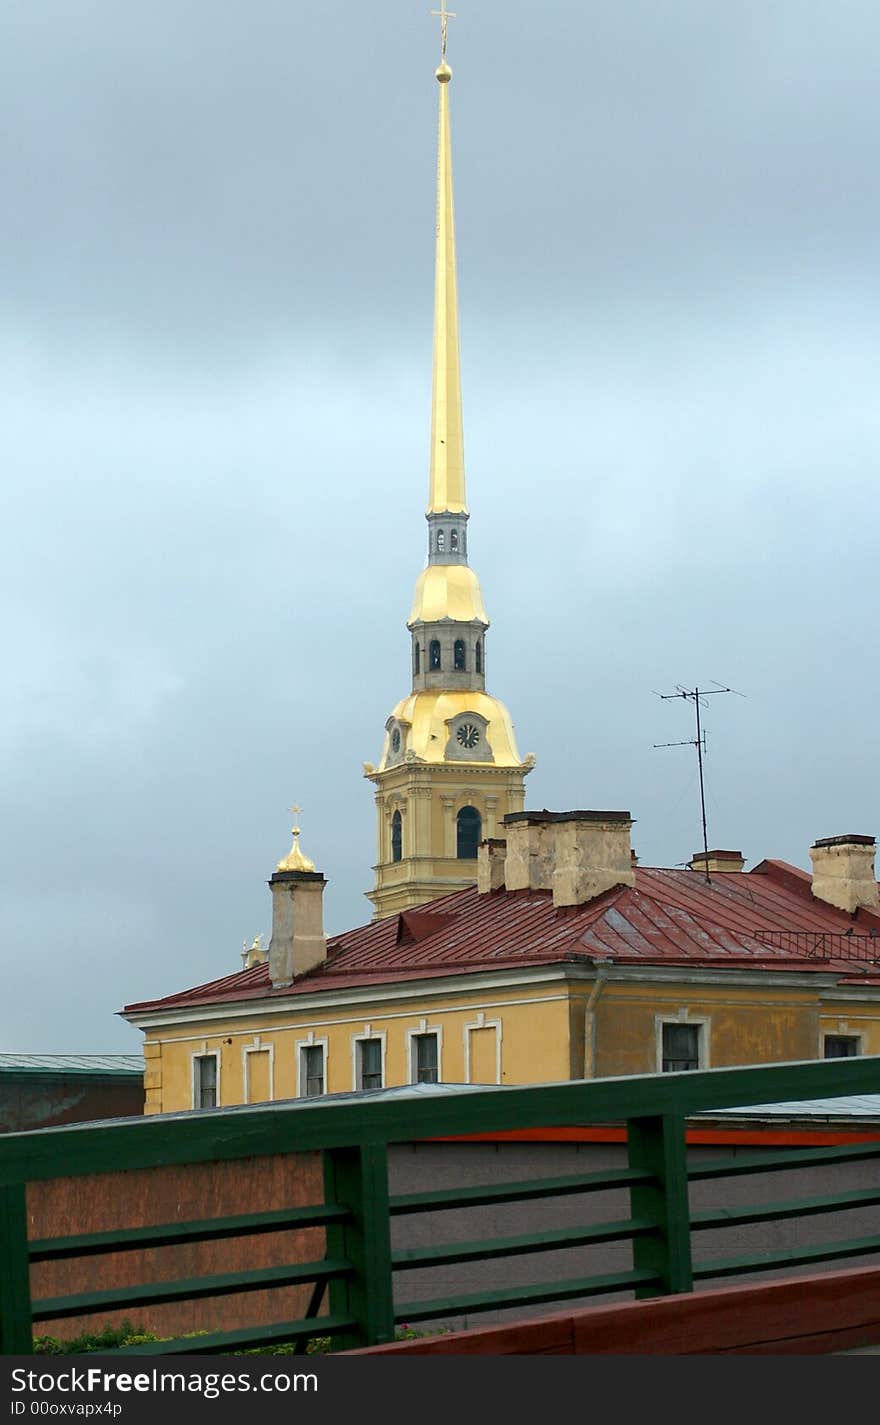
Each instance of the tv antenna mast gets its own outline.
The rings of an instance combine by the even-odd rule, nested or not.
[[[708,689],[686,689],[676,684],[676,691],[671,694],[654,694],[663,700],[682,699],[693,702],[695,711],[696,736],[692,739],[653,745],[655,749],[668,747],[693,746],[697,751],[704,860],[704,873],[706,882],[710,884],[707,826],[703,758],[706,752],[706,733],[701,722],[701,708],[706,708],[709,704],[703,700],[712,695],[732,693],[744,697],[745,695],[730,687],[725,687],[718,684]]]

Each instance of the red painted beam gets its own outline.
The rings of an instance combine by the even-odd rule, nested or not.
[[[580,1309],[489,1327],[472,1329],[360,1350],[344,1354],[518,1355],[575,1354],[691,1355],[696,1354],[803,1355],[826,1354],[880,1344],[880,1268],[866,1267],[707,1290],[689,1294]]]

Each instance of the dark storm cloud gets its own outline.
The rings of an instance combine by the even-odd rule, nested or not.
[[[309,9],[270,0],[248,5],[83,2],[60,6],[21,4],[14,8],[8,45],[15,58],[2,99],[9,142],[7,192],[15,195],[4,237],[14,317],[45,330],[71,322],[102,339],[142,342],[153,334],[190,344],[195,363],[208,340],[242,343],[247,357],[270,340],[287,347],[306,336],[343,345],[368,322],[377,341],[396,347],[411,303],[424,304],[425,236],[431,221],[424,146],[433,129],[433,22],[420,5],[397,3],[374,15],[346,0]],[[589,309],[670,282],[682,302],[699,297],[701,284],[730,291],[755,267],[772,278],[827,280],[840,263],[869,265],[879,216],[873,147],[880,13],[868,3],[705,4],[703,0],[644,0],[622,7],[496,5],[482,2],[451,24],[462,265],[473,312],[487,305]]]
[[[2,228],[5,475],[0,571],[8,691],[0,712],[0,903],[7,958],[3,1045],[27,1051],[133,1049],[138,1039],[112,1019],[115,1008],[235,969],[240,942],[268,928],[267,876],[288,846],[289,803],[305,804],[303,844],[327,873],[330,930],[365,919],[374,841],[372,796],[360,763],[377,757],[387,712],[407,689],[406,610],[422,557],[428,427],[437,37],[427,4],[234,5],[31,1],[10,6],[2,108],[7,218]],[[749,692],[711,703],[710,828],[722,843],[803,863],[814,836],[880,830],[874,744],[878,317],[877,6],[836,0],[531,5],[463,0],[449,36],[472,552],[491,614],[490,685],[512,708],[522,750],[537,753],[530,803],[630,808],[642,859],[675,864],[697,847],[694,771],[688,751],[653,752],[652,743],[691,735],[684,708],[652,698],[651,689],[714,678]]]

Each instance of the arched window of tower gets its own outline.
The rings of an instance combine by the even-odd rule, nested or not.
[[[445,549],[445,533],[442,529],[437,532],[436,548],[438,553],[443,553]]]
[[[482,674],[482,647],[481,640],[477,639],[475,646],[475,669],[478,674]]]
[[[465,806],[458,812],[457,821],[457,859],[477,859],[477,849],[482,836],[482,823],[479,811],[474,806]]]
[[[418,642],[415,642],[414,647],[414,672],[417,676],[420,672],[420,646]]]
[[[391,838],[391,850],[393,862],[400,862],[402,858],[402,817],[400,811],[398,810],[394,812],[392,819]]]
[[[429,650],[429,662],[431,670],[437,670],[441,669],[441,649],[440,642],[435,639],[430,641]]]
[[[450,550],[454,552],[458,550],[459,546],[458,537],[458,530],[452,529],[450,535]]]
[[[466,655],[465,642],[461,639],[456,639],[454,645],[454,670],[466,670]]]

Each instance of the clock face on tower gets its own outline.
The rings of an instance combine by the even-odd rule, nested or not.
[[[464,723],[457,729],[457,741],[463,747],[469,749],[475,748],[479,742],[480,738],[480,729],[471,723]]]

